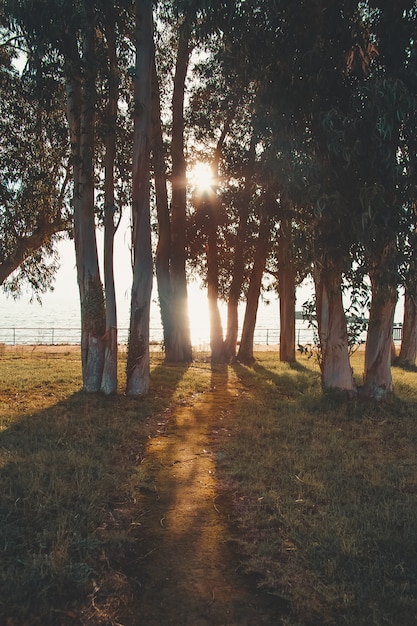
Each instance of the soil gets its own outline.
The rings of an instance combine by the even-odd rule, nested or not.
[[[258,590],[255,582],[239,571],[239,561],[230,541],[228,513],[230,499],[219,494],[216,473],[216,440],[222,427],[222,419],[239,393],[239,382],[229,367],[229,379],[224,372],[213,373],[211,391],[198,396],[192,405],[178,406],[165,431],[150,441],[144,463],[151,464],[155,483],[145,495],[145,514],[142,519],[141,531],[146,533],[146,552],[143,556],[143,568],[139,574],[138,619],[135,623],[150,626],[172,625],[185,626],[250,626],[280,624],[281,608],[274,597]]]

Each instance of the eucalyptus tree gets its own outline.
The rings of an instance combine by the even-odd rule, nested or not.
[[[359,91],[360,103],[360,129],[362,141],[362,152],[361,165],[366,176],[362,180],[359,198],[363,209],[360,240],[364,248],[365,266],[371,280],[372,296],[365,356],[364,389],[367,394],[378,398],[383,397],[392,390],[391,359],[392,327],[400,277],[399,269],[403,255],[405,237],[408,229],[407,207],[415,201],[415,176],[410,168],[405,166],[402,149],[414,132],[414,113],[416,106],[415,50],[414,45],[416,30],[416,9],[414,1],[405,1],[376,7],[369,13],[369,26],[373,33],[378,55]]]
[[[117,43],[116,38],[116,17],[114,5],[109,5],[103,27],[103,33],[105,41],[105,52],[107,59],[107,85],[103,119],[102,117],[105,155],[104,156],[104,281],[106,312],[105,345],[104,363],[100,390],[107,394],[116,393],[117,387],[118,343],[117,314],[114,271],[114,239],[121,213],[117,218],[118,209],[116,205],[115,180],[117,141],[117,126],[120,91],[120,84]]]
[[[81,307],[83,388],[87,391],[97,391],[101,389],[107,393],[115,392],[117,383],[117,342],[113,271],[112,266],[113,238],[118,218],[128,196],[131,156],[126,157],[126,123],[128,119],[130,66],[131,19],[133,3],[129,0],[118,2],[84,2],[58,3],[39,0],[35,2],[17,2],[9,0],[7,4],[8,11],[27,42],[29,62],[41,84],[47,82],[46,91],[59,94],[61,99],[56,98],[58,110],[66,114],[68,142],[71,160],[72,203],[77,271]],[[97,208],[102,205],[105,227],[105,294],[100,275],[96,235]],[[107,299],[107,319],[105,311]]]
[[[338,212],[319,204],[321,199],[334,193],[334,180],[328,180],[328,174],[332,172],[331,166],[326,164],[327,153],[321,134],[321,119],[329,109],[342,106],[349,91],[344,72],[345,64],[344,54],[351,44],[350,20],[352,12],[350,3],[311,2],[298,5],[296,11],[292,2],[270,3],[260,1],[255,3],[240,4],[236,12],[236,25],[246,20],[245,35],[237,28],[231,32],[232,44],[237,51],[243,49],[248,59],[256,54],[256,67],[247,63],[246,71],[256,73],[259,97],[262,107],[259,125],[263,125],[271,176],[280,198],[280,206],[293,204],[302,207],[310,216],[305,219],[315,231],[310,240],[315,242],[322,228],[321,246],[316,246],[318,274],[317,288],[325,292],[317,300],[327,311],[320,309],[317,316],[328,319],[329,298],[334,298],[331,306],[333,328],[341,329],[335,335],[320,324],[324,354],[322,375],[324,387],[341,387],[353,390],[353,380],[349,363],[340,285],[343,262],[348,256],[348,245],[342,261],[340,252],[326,236],[325,232],[336,225]],[[289,181],[282,173],[280,163],[291,163]],[[295,189],[291,182],[296,178],[303,181],[302,189]],[[334,277],[329,285],[330,273]],[[303,169],[302,174],[293,174]],[[336,216],[331,227],[332,216]]]
[[[404,286],[404,309],[401,346],[397,361],[401,365],[414,366],[417,358],[417,238],[415,208],[415,199],[410,198],[407,209],[410,219],[410,231],[408,236],[406,249],[408,253],[404,267],[403,288]],[[410,168],[413,176],[416,174],[415,166],[417,153],[415,149],[415,143],[414,132],[413,136],[411,149],[407,149],[410,154],[412,150],[412,159],[413,163]],[[415,190],[415,186],[410,186],[411,189]]]
[[[92,3],[86,3],[78,17],[79,22],[76,27],[63,33],[64,70],[67,88],[67,114],[72,154],[74,186],[74,236],[78,285],[80,294],[81,314],[81,350],[83,369],[83,381],[85,391],[94,392],[100,390],[104,363],[105,308],[103,287],[100,275],[96,237],[95,216],[95,191],[94,168],[96,104],[97,57],[96,52],[96,15]]]
[[[238,304],[244,297],[244,291],[249,281],[251,248],[251,219],[258,229],[257,219],[250,217],[254,215],[256,151],[257,136],[252,125],[256,100],[256,87],[254,81],[244,75],[238,64],[238,60],[226,50],[222,33],[212,36],[203,58],[194,69],[194,87],[191,94],[188,120],[192,140],[197,147],[193,158],[210,164],[213,180],[210,194],[212,202],[217,208],[207,220],[206,228],[216,234],[218,254],[215,258],[210,244],[200,237],[200,251],[197,250],[195,234],[191,239],[192,253],[199,261],[193,261],[193,267],[207,283],[212,324],[212,336],[218,335],[212,343],[216,345],[217,357],[212,353],[212,359],[229,360],[236,355],[238,332]],[[226,335],[224,341],[217,302],[218,297],[227,302],[227,320]],[[212,228],[212,221],[217,221],[216,228]],[[216,273],[210,270],[216,264]]]
[[[241,338],[237,355],[237,360],[244,363],[251,363],[254,359],[253,351],[254,345],[254,333],[261,287],[262,279],[265,269],[267,259],[271,246],[271,237],[273,218],[269,204],[271,201],[266,198],[258,201],[259,221],[259,228],[255,246],[255,251],[246,298],[246,302],[245,313],[242,328]]]
[[[150,216],[150,154],[152,127],[151,122],[151,102],[154,46],[153,41],[153,27],[152,0],[136,0],[136,23],[135,34],[136,60],[134,82],[134,130],[132,172],[132,217],[133,233],[132,237],[133,255],[133,274],[127,367],[127,383],[126,390],[129,395],[143,395],[148,393],[150,374],[149,335],[149,320],[153,272],[152,263]]]
[[[160,101],[161,77],[157,62],[153,80],[156,111],[153,122],[154,133],[153,158],[156,186],[158,218],[161,231],[157,251],[157,273],[162,322],[164,327],[165,354],[168,361],[175,362],[189,362],[192,358],[192,351],[188,309],[186,266],[187,185],[186,176],[184,106],[187,74],[189,70],[190,56],[194,45],[193,40],[198,9],[198,3],[180,2],[173,6],[169,3],[160,3],[160,10],[157,14],[160,23],[165,24],[174,36],[176,52],[173,74],[172,97],[170,107],[171,118],[170,141],[170,207],[166,181],[166,168],[163,163],[164,157]]]
[[[203,282],[207,283],[210,326],[211,362],[224,362],[235,356],[238,327],[237,307],[241,296],[245,273],[244,258],[245,235],[250,205],[250,176],[246,180],[246,195],[239,193],[235,183],[242,181],[242,172],[245,168],[244,163],[239,161],[239,156],[246,160],[248,133],[247,125],[252,105],[252,97],[243,93],[248,85],[234,81],[230,72],[227,82],[221,69],[224,58],[218,38],[214,37],[205,59],[195,69],[195,84],[190,100],[189,116],[190,134],[197,148],[193,157],[204,161],[211,173],[211,184],[205,189],[196,190],[197,221],[201,222],[199,265],[194,262],[193,267],[198,268]],[[227,333],[225,341],[219,310],[219,297],[227,301]],[[235,190],[231,193],[230,180],[234,180]],[[254,142],[249,153],[254,155]],[[236,231],[235,219],[240,222]],[[203,247],[206,255],[200,253]],[[233,206],[234,200],[239,202]]]
[[[94,215],[94,132],[96,97],[97,62],[96,53],[96,16],[93,4],[89,3],[59,5],[52,2],[16,2],[9,0],[8,10],[23,34],[28,45],[28,63],[32,65],[40,81],[44,83],[48,68],[55,67],[55,73],[48,86],[52,92],[64,88],[65,97],[61,103],[60,109],[66,112],[70,144],[73,193],[74,240],[75,244],[78,283],[80,293],[82,336],[81,341],[83,384],[85,391],[96,391],[100,390],[104,353],[103,337],[105,328],[103,291],[99,272]]]

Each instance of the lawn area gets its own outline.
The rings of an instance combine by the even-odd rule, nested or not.
[[[253,583],[282,598],[288,612],[275,623],[304,626],[313,624],[404,625],[417,623],[417,372],[393,368],[396,395],[382,404],[321,394],[318,368],[313,359],[301,356],[293,366],[279,363],[277,352],[259,353],[253,368],[236,364],[219,368],[215,375],[228,377],[233,368],[242,391],[217,417],[217,425],[213,428],[220,509],[227,503],[229,537],[240,569],[256,575]],[[4,353],[0,358],[0,552],[0,624],[60,624],[99,623],[88,616],[97,590],[106,595],[107,616],[101,623],[117,623],[113,616],[122,615],[131,599],[138,546],[144,541],[140,515],[145,514],[142,495],[153,486],[144,462],[148,438],[165,429],[177,407],[213,389],[212,371],[206,359],[198,359],[188,367],[164,365],[161,356],[152,355],[151,392],[145,399],[82,394],[79,356],[72,352],[50,355],[40,352]],[[356,353],[351,361],[360,381],[363,353]]]
[[[263,354],[253,368],[235,366],[247,390],[241,399],[232,420],[231,435],[222,451],[221,471],[235,497],[236,539],[244,556],[243,567],[259,573],[261,584],[288,599],[293,614],[285,624],[417,624],[417,372],[393,368],[396,396],[379,405],[358,399],[349,401],[337,395],[322,397],[317,366],[311,360],[300,358],[295,366],[280,364],[274,354]],[[352,363],[359,382],[363,367],[363,352],[353,355]]]

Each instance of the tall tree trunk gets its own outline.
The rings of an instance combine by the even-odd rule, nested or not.
[[[383,271],[370,272],[372,295],[369,318],[369,323],[365,351],[364,392],[366,396],[378,399],[384,398],[393,389],[391,372],[392,336],[393,323],[397,298],[397,289],[384,281]]]
[[[404,310],[402,336],[400,352],[397,361],[397,363],[404,366],[410,367],[415,365],[417,356],[417,293],[412,293],[411,288],[406,288],[404,302]]]
[[[292,221],[290,217],[283,217],[281,220],[278,247],[278,282],[280,317],[280,362],[292,362],[296,361],[295,350],[295,270],[292,252]]]
[[[252,136],[251,143],[248,154],[248,165],[245,177],[245,185],[244,196],[241,209],[239,215],[239,224],[235,240],[232,278],[229,293],[227,307],[227,325],[226,336],[224,344],[225,356],[229,360],[236,356],[238,332],[238,306],[242,291],[242,287],[245,275],[244,251],[248,224],[248,218],[250,210],[250,201],[252,193],[253,181],[253,174],[255,158],[255,137]]]
[[[104,220],[104,271],[106,314],[105,351],[104,364],[101,386],[101,391],[107,394],[117,393],[117,362],[118,354],[117,331],[117,314],[115,290],[113,261],[114,255],[114,238],[116,227],[114,222],[115,216],[114,167],[116,152],[116,132],[118,97],[119,96],[114,14],[109,19],[106,30],[106,36],[108,49],[109,69],[109,82],[108,99],[106,116],[105,157],[105,172],[104,193],[105,197]]]
[[[256,324],[256,319],[263,274],[270,248],[270,222],[267,215],[262,214],[258,238],[255,253],[255,257],[250,279],[240,344],[237,356],[237,360],[244,363],[250,363],[254,361],[253,351],[254,341],[254,332]]]
[[[315,270],[316,307],[319,339],[321,350],[320,361],[322,381],[322,386],[324,390],[338,389],[354,393],[355,388],[352,369],[350,364],[346,316],[343,306],[341,285],[342,279],[341,271],[331,263],[317,263]]]
[[[132,218],[133,274],[127,366],[127,378],[126,391],[128,395],[143,395],[148,392],[150,379],[149,324],[152,283],[152,263],[150,213],[150,155],[151,133],[151,91],[153,56],[153,33],[152,0],[136,0],[136,71],[134,85],[134,96],[135,102],[132,177]]]
[[[163,138],[161,118],[161,109],[159,84],[154,55],[152,83],[152,157],[155,185],[155,190],[158,226],[158,241],[157,245],[155,263],[161,319],[163,329],[164,345],[166,353],[171,354],[171,347],[173,330],[172,311],[172,294],[170,268],[171,246],[171,229],[167,187],[166,164],[166,157]]]
[[[93,15],[86,22],[83,46],[83,61],[79,58],[76,39],[68,33],[67,44],[68,57],[66,69],[67,73],[67,109],[74,173],[74,237],[77,272],[81,309],[81,346],[83,387],[86,392],[96,392],[100,390],[104,360],[104,346],[103,337],[105,329],[105,315],[103,290],[99,272],[94,213],[94,128],[96,95],[95,88],[96,67],[95,50],[95,35]],[[81,64],[85,69],[81,74]]]
[[[224,349],[223,332],[221,318],[218,305],[218,261],[217,238],[217,199],[214,192],[209,192],[209,196],[206,207],[207,211],[207,278],[210,331],[211,364],[217,364],[224,363],[226,359]]]
[[[212,364],[219,364],[224,363],[228,360],[226,356],[221,318],[218,303],[218,283],[219,279],[218,272],[218,236],[217,232],[218,226],[218,217],[221,207],[221,202],[217,194],[218,186],[220,160],[223,148],[224,142],[229,131],[234,112],[233,107],[224,125],[216,146],[212,162],[212,171],[215,185],[205,193],[205,197],[204,201],[207,209],[207,274],[210,333],[211,360]]]
[[[171,270],[172,302],[172,340],[166,348],[166,360],[173,362],[190,362],[192,358],[192,350],[188,308],[188,302],[186,272],[186,164],[184,156],[184,107],[185,81],[188,67],[190,52],[189,40],[190,36],[190,30],[188,25],[185,21],[179,33],[176,67],[174,79],[172,134],[171,152],[172,160],[172,192],[171,215]]]

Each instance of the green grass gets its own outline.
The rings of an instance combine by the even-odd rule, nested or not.
[[[231,425],[232,435],[222,448],[221,471],[235,497],[237,521],[236,539],[244,556],[245,569],[259,574],[261,584],[271,592],[286,597],[292,610],[292,624],[415,624],[417,614],[417,410],[417,373],[393,368],[397,395],[383,404],[346,400],[337,395],[321,396],[317,367],[306,359],[293,368],[278,362],[276,356],[264,355],[253,369],[237,366],[237,374],[251,390],[242,397]],[[355,355],[353,362],[357,371],[361,372],[363,355]]]
[[[67,614],[87,600],[104,579],[113,578],[113,595],[121,593],[115,586],[119,575],[117,562],[125,556],[126,560],[140,537],[140,490],[149,478],[137,471],[145,452],[146,440],[169,419],[169,408],[176,397],[191,397],[197,384],[191,375],[187,383],[182,381],[187,368],[164,366],[156,356],[153,361],[151,395],[142,399],[128,398],[121,394],[113,397],[82,394],[79,356],[70,354],[54,358],[38,353],[2,355],[0,362],[2,385],[0,400],[0,623],[6,623],[8,618],[13,618],[12,624],[61,624]],[[204,385],[199,375],[198,386]]]
[[[393,368],[396,395],[382,404],[321,395],[319,370],[313,360],[301,357],[294,367],[279,363],[276,353],[260,354],[253,368],[235,365],[223,369],[225,378],[233,366],[244,390],[222,417],[217,437],[219,486],[233,499],[230,538],[237,543],[241,567],[257,574],[258,585],[286,599],[289,609],[283,624],[415,625],[417,612],[417,371]],[[93,623],[113,623],[109,616],[121,613],[115,604],[129,603],[138,574],[138,554],[145,550],[141,525],[141,491],[152,488],[152,476],[141,463],[148,437],[165,428],[176,404],[188,403],[214,385],[209,364],[201,359],[188,368],[164,365],[160,357],[153,356],[150,395],[144,399],[94,396],[82,394],[79,355],[51,358],[40,353],[5,354],[0,357],[0,577],[0,623],[21,624],[63,624],[83,608],[84,623],[90,623],[87,610],[96,594],[103,594],[101,607],[108,606],[108,614]],[[352,357],[356,375],[361,377],[363,353]]]

